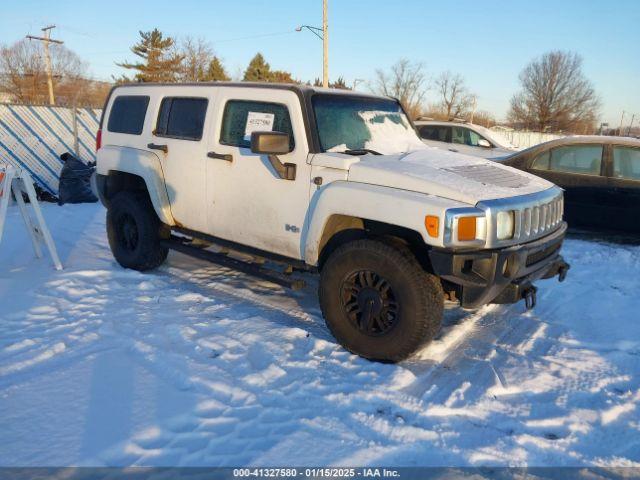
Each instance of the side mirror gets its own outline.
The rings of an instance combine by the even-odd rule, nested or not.
[[[282,132],[265,131],[261,132],[252,132],[251,137],[251,151],[254,153],[267,155],[270,163],[280,178],[287,180],[295,180],[296,176],[296,164],[290,163],[282,163],[277,156],[279,154],[285,154],[291,151],[289,134]]]
[[[259,154],[266,154],[273,155],[289,153],[291,151],[290,144],[290,139],[288,133],[269,131],[262,131],[260,132],[252,132],[251,137],[251,152]]]
[[[490,142],[485,139],[479,139],[478,142],[478,146],[485,148],[490,148],[492,147],[490,143]]]

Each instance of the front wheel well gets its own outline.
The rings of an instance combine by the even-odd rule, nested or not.
[[[430,246],[425,243],[422,237],[417,231],[404,227],[383,222],[355,217],[349,217],[341,215],[335,215],[329,219],[322,238],[317,266],[321,270],[327,260],[334,251],[343,244],[360,239],[377,239],[403,250],[408,251],[415,257],[425,271],[432,273],[433,269],[428,254]]]

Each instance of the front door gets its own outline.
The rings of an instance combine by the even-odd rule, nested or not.
[[[283,89],[255,89],[238,87],[220,89],[217,100],[215,128],[209,141],[209,157],[206,163],[208,233],[214,236],[296,259],[302,258],[303,249],[301,239],[309,202],[311,166],[307,163],[309,151],[300,100],[295,92]],[[272,166],[267,155],[253,154],[250,148],[250,131],[278,131],[290,134],[292,152],[277,156],[282,163],[292,163],[296,165],[296,176],[294,180],[282,179]]]
[[[608,180],[604,174],[603,149],[602,144],[586,144],[584,145],[571,145],[558,147],[543,153],[534,159],[531,168],[531,172],[556,184],[564,189],[565,218],[571,227],[600,228],[607,226],[606,209],[604,202]]]
[[[169,90],[172,95],[161,97],[155,109],[156,121],[152,136],[152,141],[147,147],[155,152],[160,160],[163,172],[172,215],[177,225],[198,231],[206,231],[207,221],[205,210],[206,188],[206,179],[205,175],[207,143],[204,133],[209,126],[206,113],[213,107],[212,89],[185,87],[176,87]]]

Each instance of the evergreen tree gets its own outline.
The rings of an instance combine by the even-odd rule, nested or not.
[[[272,77],[272,73],[270,69],[270,65],[266,62],[263,56],[259,53],[257,53],[250,62],[246,70],[245,69],[243,80],[246,81],[259,81],[266,82],[270,81]]]
[[[210,62],[207,71],[204,76],[204,81],[229,81],[230,79],[225,70],[225,69],[220,60],[217,56],[214,56]]]
[[[344,77],[340,76],[337,80],[332,83],[329,83],[329,87],[332,88],[349,90],[350,89],[347,85],[345,80]]]
[[[301,83],[293,78],[290,72],[280,70],[276,70],[271,73],[269,81],[273,82],[282,83],[291,83],[296,84]]]
[[[333,82],[329,82],[328,88],[329,87],[330,88],[343,89],[350,90],[351,88],[347,86],[346,82],[344,78],[345,77],[340,76],[337,81]],[[322,82],[320,78],[316,77],[316,78],[313,83],[314,88],[315,87],[322,87]]]
[[[157,28],[152,31],[146,32],[140,31],[141,40],[131,48],[132,53],[143,60],[142,62],[132,63],[128,62],[118,63],[117,65],[124,68],[137,71],[134,78],[137,82],[175,82],[180,71],[183,56],[175,53],[174,48],[175,42],[173,38],[164,36]]]

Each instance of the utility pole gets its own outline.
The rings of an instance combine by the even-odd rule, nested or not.
[[[47,73],[47,80],[50,105],[55,105],[55,100],[53,88],[52,71],[52,67],[49,49],[49,43],[62,44],[65,42],[58,40],[54,40],[50,38],[50,33],[53,28],[55,28],[55,25],[51,25],[41,29],[44,33],[44,37],[38,37],[30,35],[25,36],[27,39],[42,41],[44,45],[44,50]]]
[[[472,111],[470,115],[469,123],[472,123],[473,125],[473,122],[477,107],[477,98],[475,95],[473,98],[473,104]]]
[[[323,0],[323,27],[322,25],[323,36],[323,87],[328,89],[329,81],[329,75],[328,68],[329,68],[328,57],[328,0]]]
[[[622,132],[623,120],[625,115],[625,111],[623,109],[622,113],[619,130],[618,135],[619,136],[623,136]]]

